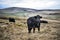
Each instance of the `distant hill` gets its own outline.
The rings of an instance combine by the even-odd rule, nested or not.
[[[11,8],[0,9],[0,12],[7,13],[11,13],[22,12],[34,12],[38,10],[35,9],[25,8],[13,7],[9,7]]]
[[[32,15],[33,14],[34,15],[40,13],[38,14],[50,15],[60,15],[60,9],[44,9],[40,10],[28,8],[16,7],[10,7],[8,8],[0,9],[0,15],[3,16],[11,16],[9,15],[14,16],[12,15],[17,16],[15,15],[19,16],[23,16]],[[31,15],[31,13],[32,13],[32,14]]]
[[[28,8],[16,7],[10,7],[8,8],[0,9],[0,13],[3,13],[1,12],[6,13],[11,13],[22,12],[46,12],[44,11],[49,12],[59,12],[60,10],[60,9],[44,9],[40,10]]]

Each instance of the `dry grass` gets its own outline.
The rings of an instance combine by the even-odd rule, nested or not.
[[[36,27],[36,32],[34,33],[30,33],[29,35],[27,28],[26,19],[24,19],[16,20],[15,24],[13,23],[11,23],[7,20],[0,19],[0,40],[60,40],[60,22],[47,21],[50,23],[46,24],[43,24],[42,22],[40,32],[39,34]]]

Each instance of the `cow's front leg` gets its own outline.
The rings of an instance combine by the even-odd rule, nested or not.
[[[32,28],[28,28],[28,33],[31,33]]]
[[[38,31],[40,34],[40,27],[38,27]]]
[[[35,33],[35,26],[33,29],[33,33]]]

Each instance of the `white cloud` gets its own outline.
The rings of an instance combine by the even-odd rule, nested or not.
[[[56,1],[50,0],[6,0],[8,1],[4,0],[6,1],[0,2],[0,4],[6,5],[10,7],[21,7],[34,8],[38,9],[41,8],[39,9],[51,7],[57,5]]]

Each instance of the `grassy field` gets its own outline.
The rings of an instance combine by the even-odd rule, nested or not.
[[[37,29],[36,27],[36,32],[34,34],[33,32],[29,34],[27,29],[27,25],[26,20],[28,19],[20,19],[18,20],[17,18],[15,23],[13,23],[9,22],[8,19],[0,19],[0,40],[60,40],[60,21],[56,20],[44,19],[41,20],[47,20],[48,22],[48,24],[47,24],[42,23],[41,25],[40,32],[39,34]],[[33,31],[33,30],[32,29],[32,31]]]

